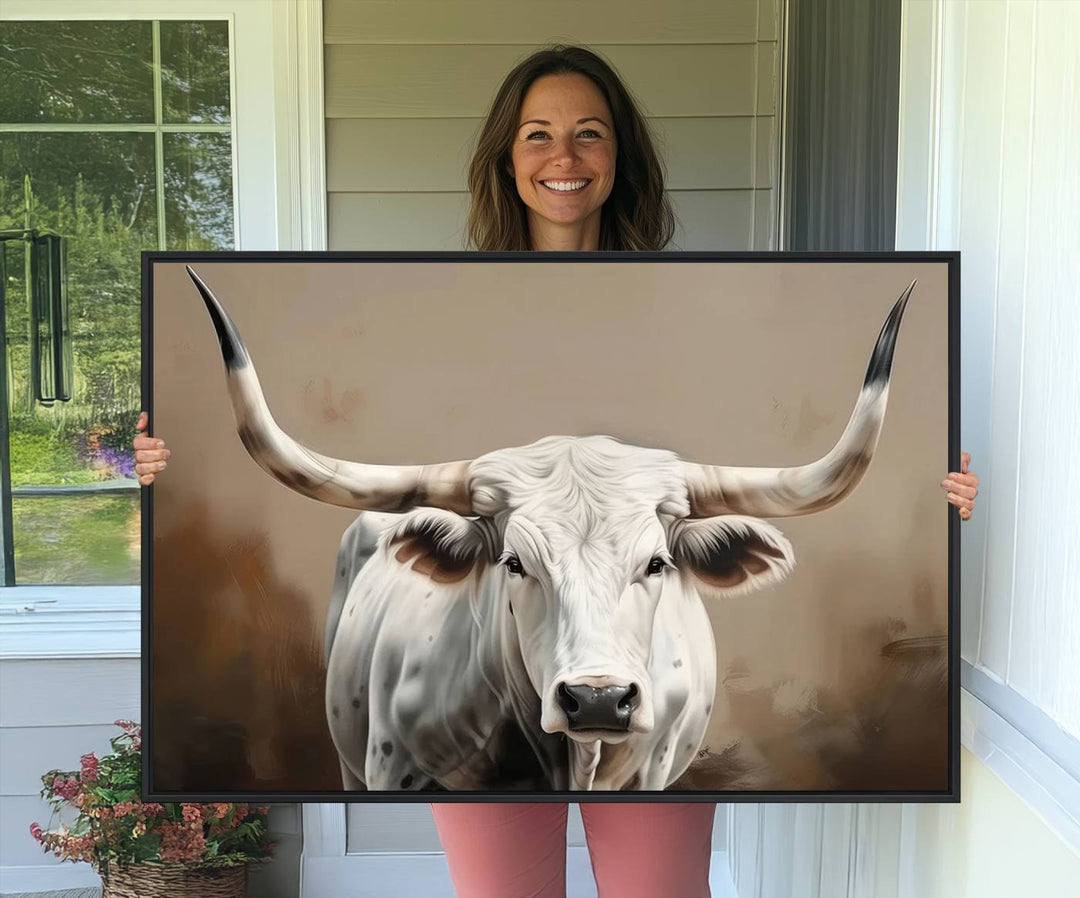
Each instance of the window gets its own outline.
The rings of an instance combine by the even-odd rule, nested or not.
[[[5,23],[0,41],[0,251],[3,255],[3,314],[7,403],[0,397],[10,447],[3,499],[6,584],[137,584],[140,576],[140,502],[130,446],[140,405],[140,251],[146,249],[221,250],[236,246],[229,21],[29,21]],[[31,376],[32,318],[28,304],[29,236],[46,233],[64,236],[72,371],[71,401],[40,402]]]

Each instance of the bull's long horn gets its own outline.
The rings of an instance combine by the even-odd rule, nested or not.
[[[743,514],[764,517],[796,516],[824,510],[836,504],[856,487],[870,463],[882,427],[887,403],[890,372],[896,340],[904,310],[915,285],[914,280],[896,302],[882,329],[870,360],[866,376],[851,417],[839,440],[830,452],[818,460],[802,466],[780,468],[727,467],[686,463],[686,474],[691,514],[699,518],[722,514]]]
[[[233,321],[207,286],[191,268],[187,271],[204,300],[216,330],[226,370],[227,383],[240,438],[251,456],[265,471],[287,486],[308,497],[339,506],[385,512],[401,512],[417,506],[437,507],[463,514],[472,514],[472,508],[467,482],[469,460],[428,466],[396,466],[365,464],[336,459],[319,454],[295,441],[278,426],[268,408],[252,363]]]

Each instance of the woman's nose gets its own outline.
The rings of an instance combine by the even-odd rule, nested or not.
[[[571,162],[577,158],[576,148],[572,136],[568,136],[561,138],[557,138],[552,149],[552,156],[553,160],[559,161],[563,160]]]

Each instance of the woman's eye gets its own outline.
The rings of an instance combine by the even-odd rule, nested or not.
[[[656,575],[662,573],[667,564],[661,557],[657,556],[652,559],[649,564],[647,570],[647,575]]]
[[[600,133],[593,129],[586,129],[579,134],[579,136],[588,137],[593,137],[598,138],[602,136]]]
[[[526,137],[527,140],[531,140],[535,138],[545,138],[548,136],[546,132],[542,131],[534,131],[529,133]]]
[[[504,561],[505,566],[510,573],[522,576],[525,574],[523,567],[519,559],[515,556],[510,556]]]

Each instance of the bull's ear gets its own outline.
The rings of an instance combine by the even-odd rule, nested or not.
[[[728,515],[696,520],[682,520],[677,523],[672,534],[671,547],[682,576],[692,578],[699,593],[720,597],[745,594],[774,585],[784,579],[793,569],[795,562],[792,546],[779,529],[755,517]]]
[[[475,522],[448,511],[424,508],[414,511],[406,515],[382,536],[383,545],[391,559],[417,573],[439,583],[457,583],[466,579],[474,570],[481,568],[490,553],[485,541],[483,531]]]

